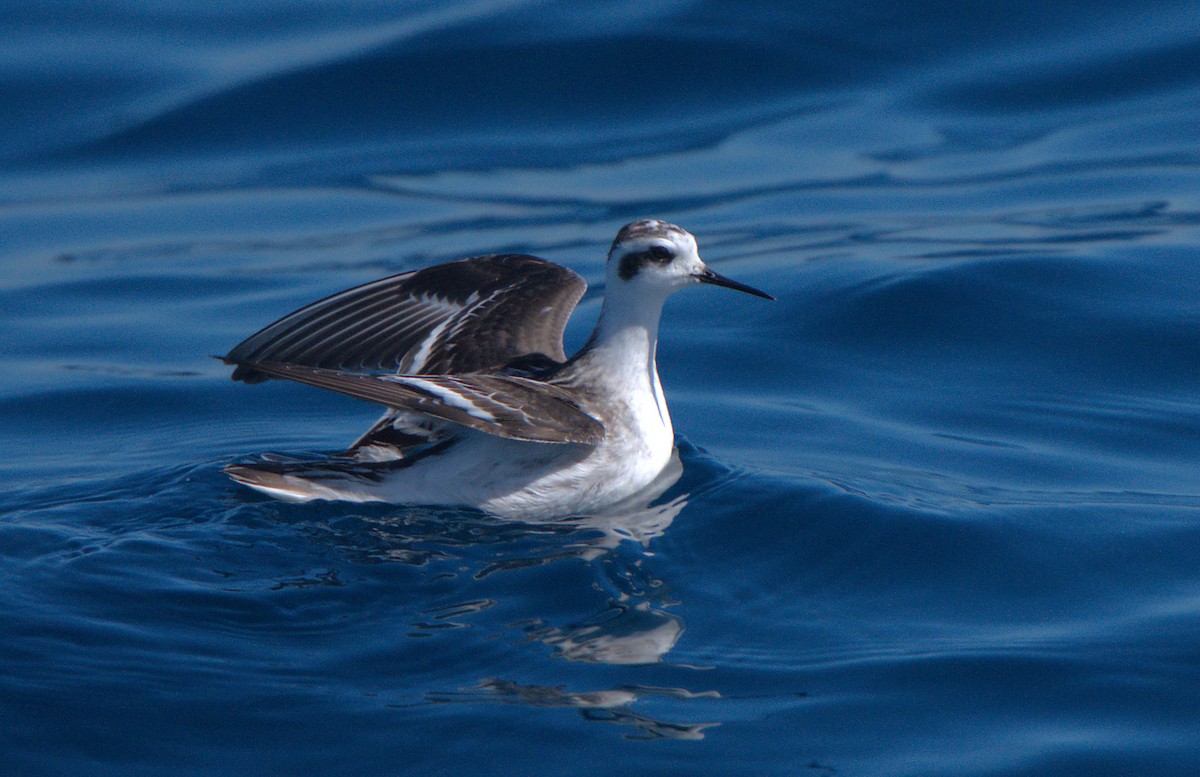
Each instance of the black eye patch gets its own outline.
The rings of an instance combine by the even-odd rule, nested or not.
[[[675,258],[675,252],[666,246],[656,245],[644,251],[628,254],[622,257],[618,271],[619,276],[624,280],[628,280],[635,276],[642,266],[650,263],[661,264],[667,264]]]

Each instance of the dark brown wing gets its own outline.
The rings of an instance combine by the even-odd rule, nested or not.
[[[370,375],[271,362],[258,362],[253,368],[271,377],[283,378],[334,391],[391,408],[419,413],[503,437],[534,442],[595,444],[604,437],[604,425],[581,409],[574,396],[568,389],[525,377],[481,374],[449,375]]]
[[[540,354],[558,362],[565,360],[561,338],[567,321],[586,288],[586,282],[571,270],[529,255],[502,254],[474,257],[377,280],[324,298],[272,323],[233,348],[222,360],[237,365],[232,378],[252,383],[267,379],[271,374],[256,367],[257,362],[273,362],[347,372],[385,372],[451,374],[496,370],[515,359]]]

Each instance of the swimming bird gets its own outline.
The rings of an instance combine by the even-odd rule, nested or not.
[[[675,436],[656,365],[658,329],[664,302],[673,292],[695,284],[712,284],[773,300],[769,294],[715,273],[701,260],[694,235],[671,223],[646,218],[623,226],[608,253],[605,295],[598,323],[583,348],[568,360],[562,347],[565,326],[587,283],[570,269],[524,254],[494,254],[467,258],[377,280],[327,297],[281,318],[244,340],[221,359],[234,367],[233,380],[254,383],[276,377],[326,389],[387,407],[385,414],[343,454],[314,461],[268,456],[252,463],[226,466],[233,480],[280,499],[301,502],[315,499],[469,506],[503,517],[530,518],[591,514],[633,496],[653,483],[671,459]]]

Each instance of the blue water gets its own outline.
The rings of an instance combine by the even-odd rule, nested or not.
[[[62,0],[0,5],[0,450],[0,772],[17,775],[449,774],[1188,775],[1200,772],[1200,18],[1195,2],[806,3],[196,2]],[[620,224],[646,215],[690,228],[717,270],[778,295],[776,304],[710,288],[685,291],[667,305],[659,362],[680,440],[683,475],[654,508],[624,525],[508,523],[448,508],[277,504],[229,483],[220,466],[260,451],[330,451],[346,445],[375,418],[375,408],[296,385],[236,385],[212,358],[272,319],[322,295],[391,273],[490,250],[530,252],[573,267],[593,283],[567,338],[581,344],[599,307],[605,249]]]

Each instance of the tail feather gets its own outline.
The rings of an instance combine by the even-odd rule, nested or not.
[[[361,502],[363,497],[354,498],[347,492],[336,488],[332,482],[324,483],[314,477],[269,470],[266,462],[259,466],[237,465],[227,465],[224,470],[232,480],[260,492],[281,500],[291,502],[306,502],[319,499],[330,500],[340,500],[353,499]]]
[[[453,437],[430,445],[402,459],[372,461],[343,458],[300,459],[266,454],[254,463],[227,465],[224,470],[234,481],[281,500],[296,502],[305,502],[315,500],[335,500],[361,502],[383,500],[378,494],[378,486],[390,475],[429,457],[441,454],[457,441]]]

